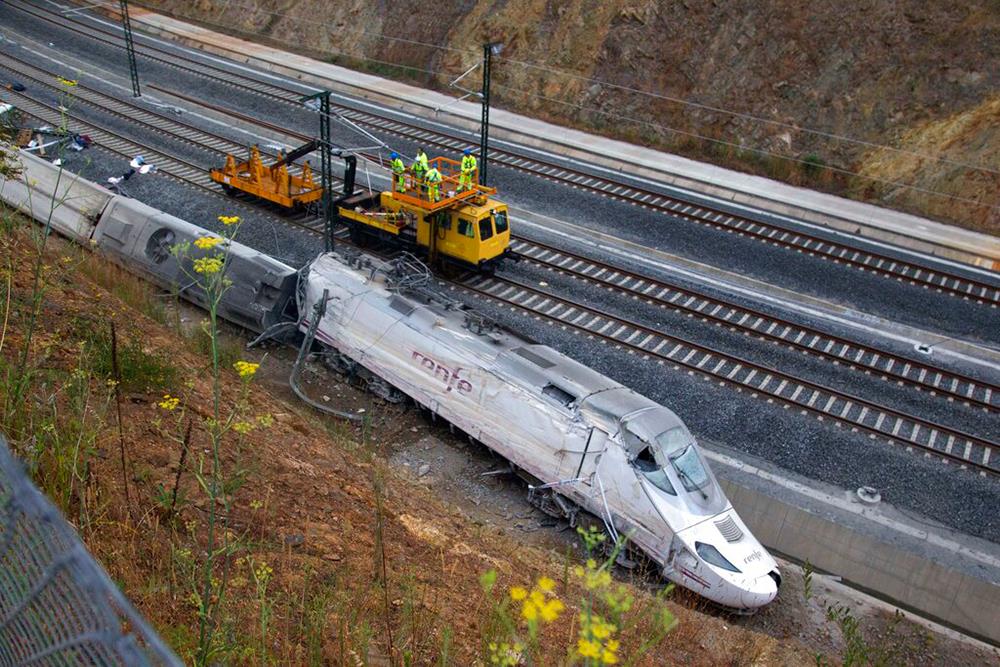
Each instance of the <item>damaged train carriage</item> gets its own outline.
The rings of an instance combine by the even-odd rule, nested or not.
[[[494,450],[546,487],[554,502],[572,519],[578,506],[602,519],[612,534],[623,534],[663,568],[665,577],[720,604],[735,609],[755,609],[773,600],[780,580],[775,562],[749,531],[729,503],[684,424],[672,411],[545,346],[533,344],[508,331],[469,328],[464,312],[391,289],[384,263],[368,258],[362,271],[333,254],[318,256],[304,274],[299,306],[304,331],[325,290],[329,296],[315,335],[343,365],[357,364]]]

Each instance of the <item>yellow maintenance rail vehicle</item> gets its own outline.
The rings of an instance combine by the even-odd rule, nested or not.
[[[338,201],[338,217],[350,230],[353,242],[363,244],[373,241],[415,251],[425,252],[431,264],[439,262],[491,273],[510,252],[510,227],[508,209],[505,203],[492,198],[497,190],[479,184],[477,171],[463,179],[460,162],[443,156],[429,160],[429,168],[419,177],[409,169],[393,174],[391,191],[350,195]]]
[[[323,195],[323,187],[315,181],[308,161],[304,164],[299,174],[291,173],[288,167],[297,159],[312,152],[319,145],[319,141],[311,141],[283,156],[279,153],[277,162],[264,166],[258,146],[251,147],[248,160],[238,163],[232,155],[228,155],[223,169],[212,169],[210,173],[212,180],[221,184],[224,191],[231,196],[241,191],[289,209],[300,209],[320,200]]]

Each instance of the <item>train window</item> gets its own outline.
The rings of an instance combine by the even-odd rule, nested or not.
[[[546,384],[542,390],[543,394],[557,403],[565,407],[568,407],[576,401],[576,397],[564,390],[552,384]]]
[[[459,219],[458,228],[459,234],[470,238],[474,238],[475,234],[473,225],[471,221],[464,219]]]
[[[507,212],[505,211],[494,211],[493,216],[496,232],[497,234],[501,234],[507,231],[509,227]]]
[[[693,492],[701,490],[710,483],[710,479],[693,445],[689,444],[679,453],[669,457],[673,466],[686,490]]]
[[[479,221],[480,240],[485,241],[493,236],[493,230],[491,220],[490,218],[484,218]]]
[[[655,486],[669,495],[676,495],[674,488],[663,469],[657,463],[650,448],[646,446],[632,462],[634,467],[649,481]]]

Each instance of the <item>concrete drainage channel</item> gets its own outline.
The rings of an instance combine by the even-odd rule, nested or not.
[[[932,527],[896,512],[880,500],[877,489],[842,490],[829,487],[824,489],[811,480],[795,478],[760,461],[751,462],[721,446],[703,443],[725,490],[750,528],[769,549],[841,578],[846,583],[919,614],[993,644],[1000,645],[1000,546]],[[52,198],[59,175],[59,169],[34,157],[26,181],[0,181],[0,199],[30,215],[26,200],[43,201]],[[91,205],[61,208],[58,228],[72,232],[89,226],[95,213]],[[89,202],[101,188],[81,179],[62,179],[57,198]]]

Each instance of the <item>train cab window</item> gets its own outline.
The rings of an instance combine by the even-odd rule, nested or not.
[[[472,222],[468,220],[460,218],[458,222],[458,231],[460,235],[470,238],[475,238],[475,234],[474,227]]]
[[[658,465],[650,448],[646,446],[632,462],[633,466],[652,484],[669,495],[676,495],[674,488],[662,467]]]
[[[493,211],[493,217],[495,228],[497,235],[502,234],[508,230],[509,226],[507,212],[505,211]]]
[[[554,402],[564,407],[568,407],[576,401],[576,397],[564,390],[552,384],[546,384],[542,390],[543,395],[547,397]]]
[[[710,483],[710,478],[693,445],[688,444],[683,450],[669,457],[678,477],[686,490],[691,492],[700,491]]]
[[[493,229],[491,219],[487,217],[480,220],[479,222],[480,240],[485,241],[493,236]]]

